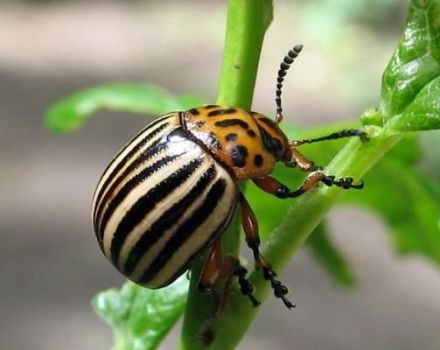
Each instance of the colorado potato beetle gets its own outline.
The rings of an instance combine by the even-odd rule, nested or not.
[[[280,198],[294,198],[315,187],[321,182],[328,186],[361,189],[363,184],[354,184],[351,177],[336,178],[327,174],[296,149],[302,144],[353,136],[366,137],[363,131],[353,129],[340,131],[320,138],[290,141],[279,127],[283,118],[281,103],[282,84],[288,69],[303,47],[298,45],[292,48],[281,62],[277,77],[276,94],[276,118],[273,120],[261,114],[234,107],[207,105],[181,112],[173,112],[159,118],[148,125],[119,152],[104,172],[95,191],[92,208],[94,229],[101,250],[119,271],[132,281],[149,288],[160,288],[168,285],[190,268],[193,260],[209,250],[199,281],[199,288],[204,291],[209,291],[227,276],[236,276],[242,293],[250,298],[254,306],[259,303],[253,295],[253,287],[246,278],[246,271],[235,258],[222,259],[220,238],[230,222],[238,206],[247,244],[252,251],[256,267],[270,283],[276,296],[289,308],[294,306],[286,297],[288,290],[277,278],[270,265],[261,254],[257,219],[238,186],[238,182],[251,179],[260,189]],[[308,173],[302,185],[293,191],[270,175],[278,161],[289,167],[295,167]]]

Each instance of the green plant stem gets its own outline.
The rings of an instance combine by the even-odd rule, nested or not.
[[[307,238],[343,193],[341,189],[322,186],[317,190],[296,199],[284,220],[270,235],[268,240],[264,245],[263,255],[271,262],[274,268],[278,273],[282,272],[294,253],[299,249]],[[340,177],[349,174],[356,178],[360,178],[391,148],[403,137],[401,135],[388,137],[382,129],[374,133],[370,133],[372,139],[363,143],[359,140],[351,139],[326,168],[326,172]],[[260,308],[253,308],[243,301],[243,296],[238,293],[232,296],[227,309],[215,330],[215,345],[212,349],[230,349],[225,345],[238,344],[242,337],[249,327]],[[259,271],[254,271],[249,278],[256,289],[256,297],[262,301],[266,298],[270,290],[269,282],[263,280]],[[280,301],[280,312],[288,312],[284,307]],[[293,292],[290,297],[294,297]]]
[[[217,100],[217,104],[250,109],[252,100],[261,49],[265,33],[272,19],[272,0],[228,0],[228,13],[224,55]],[[210,334],[216,334],[217,320],[215,316],[218,304],[218,297],[214,295],[208,295],[201,293],[197,290],[198,277],[201,271],[203,259],[199,259],[193,266],[191,270],[191,280],[181,339],[181,349],[187,350],[208,349],[220,349],[225,350],[234,348],[236,343],[227,344],[227,340],[220,348],[211,343],[216,337],[212,338]],[[224,234],[222,240],[224,254],[230,254],[237,255],[239,248],[239,222],[236,216],[228,229]],[[235,324],[229,324],[222,327],[233,329]]]
[[[217,96],[217,104],[222,105],[226,105],[250,109],[252,101],[258,66],[263,41],[265,33],[272,20],[272,0],[228,0],[228,8],[227,25],[224,51],[223,64],[221,72],[219,88]]]

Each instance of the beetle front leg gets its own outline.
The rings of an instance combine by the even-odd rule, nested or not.
[[[283,301],[286,307],[291,308],[296,307],[285,297],[289,289],[278,280],[274,278],[278,275],[272,270],[269,262],[261,255],[259,248],[260,244],[260,240],[257,220],[251,208],[243,195],[240,193],[239,205],[240,203],[242,225],[246,236],[246,242],[252,251],[257,269],[262,269],[264,279],[270,281],[275,296]]]
[[[263,190],[280,198],[292,198],[297,197],[309,191],[317,186],[321,182],[328,186],[336,186],[345,189],[362,189],[364,186],[363,182],[357,184],[353,184],[354,179],[350,177],[337,178],[324,174],[322,170],[315,170],[308,175],[301,186],[295,190],[290,190],[287,186],[270,176],[257,177],[251,180]]]

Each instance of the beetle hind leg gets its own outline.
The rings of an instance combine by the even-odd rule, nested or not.
[[[254,288],[254,287],[246,277],[247,271],[242,265],[240,265],[237,259],[235,259],[237,264],[235,269],[234,270],[233,275],[234,275],[238,278],[238,282],[240,287],[241,293],[249,298],[254,307],[256,307],[260,305],[260,301],[256,299],[254,295],[253,296]]]
[[[244,196],[241,193],[239,202],[241,210],[242,225],[246,236],[246,241],[250,249],[252,250],[256,266],[256,268],[262,270],[264,279],[269,281],[273,290],[275,296],[283,301],[284,305],[290,309],[296,307],[287,298],[288,288],[275,278],[277,276],[271,267],[270,263],[262,256],[259,249],[260,243],[258,228],[258,223],[254,214]]]
[[[241,293],[249,298],[254,307],[260,305],[260,303],[253,294],[254,290],[254,287],[246,277],[247,271],[239,262],[237,258],[229,256],[224,260],[222,256],[221,243],[219,238],[214,244],[209,255],[205,260],[201,275],[199,280],[198,287],[202,292],[209,293],[222,281],[225,281],[225,286],[221,295],[217,314],[221,314],[226,306],[228,295],[228,291],[232,276],[233,277],[237,277]]]

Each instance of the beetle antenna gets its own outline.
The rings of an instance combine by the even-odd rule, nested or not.
[[[278,125],[283,119],[281,97],[284,78],[285,77],[290,66],[301,51],[303,47],[302,45],[296,45],[291,49],[289,50],[287,54],[284,58],[280,65],[280,67],[278,71],[276,89],[276,95],[275,99],[276,105],[276,116],[275,120]]]

